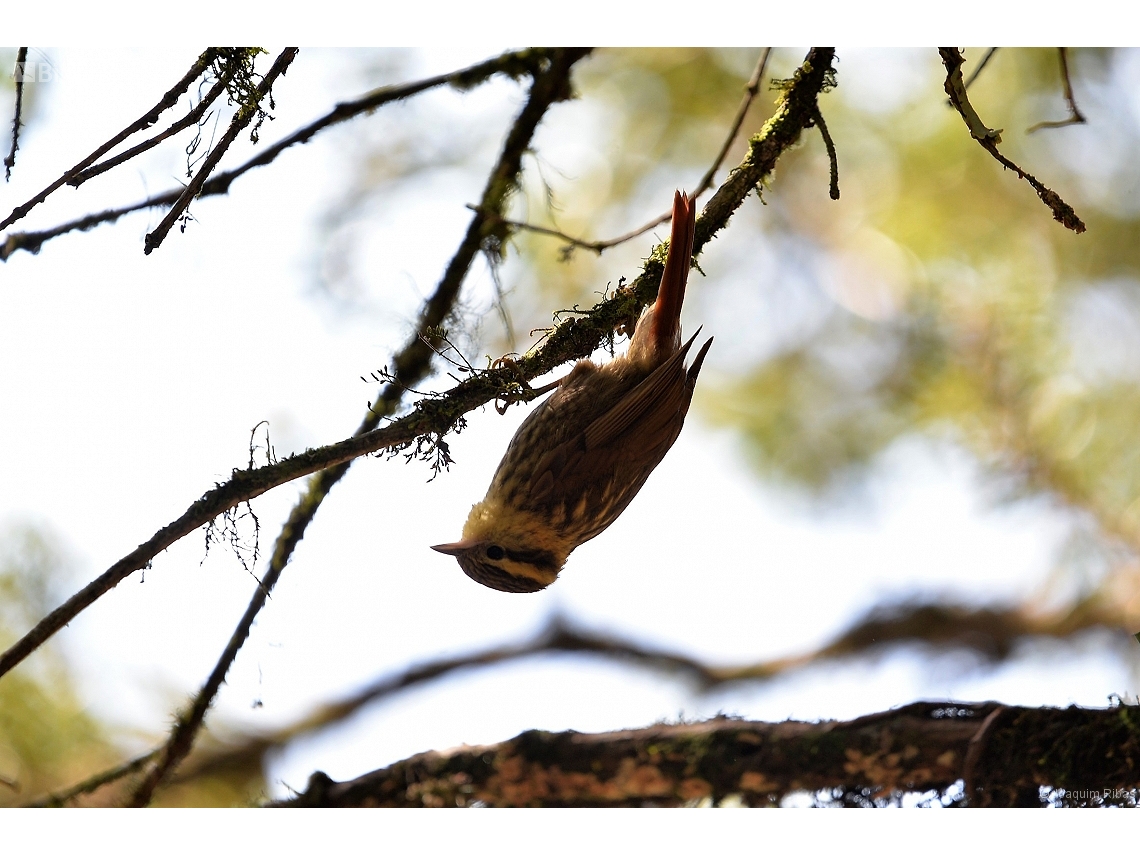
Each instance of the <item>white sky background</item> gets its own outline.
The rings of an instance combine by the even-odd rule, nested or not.
[[[448,439],[457,465],[429,484],[425,463],[359,459],[323,505],[237,660],[207,722],[255,727],[282,724],[377,677],[426,660],[526,637],[556,611],[578,622],[722,664],[809,651],[878,601],[949,591],[968,603],[1008,601],[1033,592],[1054,565],[1071,523],[1043,501],[997,507],[968,456],[911,442],[892,448],[876,468],[860,506],[823,512],[760,484],[743,464],[732,438],[701,423],[701,388],[682,437],[617,524],[575,552],[557,585],[539,594],[513,597],[478,586],[427,545],[454,539],[526,410],[472,412],[466,432]],[[229,195],[195,202],[195,221],[146,258],[141,241],[163,212],[134,213],[113,225],[48,241],[38,256],[18,252],[0,267],[1,523],[34,523],[60,539],[75,566],[69,594],[180,514],[193,500],[247,461],[250,428],[268,418],[277,455],[342,439],[353,431],[377,387],[360,381],[398,349],[460,239],[486,170],[449,170],[411,182],[357,225],[367,303],[353,315],[315,291],[326,217],[348,192],[356,156],[376,115],[327,132],[234,182]],[[426,749],[499,741],[528,728],[597,731],[725,712],[753,718],[845,718],[929,696],[1035,704],[1105,704],[1108,694],[1138,689],[1125,664],[1092,641],[1054,656],[1037,647],[996,670],[976,671],[952,657],[929,660],[904,651],[871,662],[819,668],[756,687],[697,697],[684,682],[582,658],[557,656],[457,676],[378,705],[341,728],[290,747],[268,770],[274,796],[302,786],[314,769],[345,779]],[[202,532],[183,540],[95,604],[57,636],[97,713],[139,733],[134,749],[162,739],[174,708],[205,679],[248,601],[255,583],[221,544],[205,559]],[[24,132],[12,182],[0,187],[0,206],[6,214],[144,111],[192,63],[194,51],[119,52],[113,74],[102,51],[49,51],[61,79],[37,88],[39,116]],[[276,118],[261,129],[266,145],[382,81],[369,52],[303,51],[275,89]],[[185,174],[180,147],[169,144],[78,189],[61,189],[16,228],[37,229],[166,189]],[[396,109],[413,122],[430,115],[485,133],[489,166],[524,89],[501,80],[464,95],[443,91]],[[704,321],[700,290],[743,245],[731,228],[707,249],[685,316],[689,330]],[[301,486],[283,486],[254,502],[266,554]],[[841,91],[866,100],[883,86],[866,54],[842,53]],[[422,52],[407,61],[408,80],[494,55],[489,48]],[[570,134],[589,106],[577,102],[553,108],[541,131],[551,141]],[[649,236],[604,259],[614,282],[652,248]],[[491,280],[479,260],[465,287],[468,305],[489,305]],[[705,327],[717,336],[712,361],[743,346],[732,329]],[[575,157],[591,157],[588,144],[556,148],[571,175]],[[251,149],[244,133],[220,167],[237,166]],[[906,54],[890,57],[890,79],[905,79]]]

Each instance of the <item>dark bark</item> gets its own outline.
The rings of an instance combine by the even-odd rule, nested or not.
[[[677,806],[707,798],[717,803],[732,795],[753,806],[774,805],[791,792],[805,791],[849,805],[870,806],[897,801],[905,792],[946,794],[950,803],[983,806],[1042,806],[1051,798],[1064,804],[1135,804],[1140,780],[1140,707],[1124,705],[1106,709],[1004,707],[1000,705],[923,702],[845,722],[756,722],[719,718],[698,724],[664,725],[640,730],[598,734],[527,732],[499,745],[421,754],[348,782],[337,783],[318,771],[303,794],[272,806],[375,807],[514,806]]]

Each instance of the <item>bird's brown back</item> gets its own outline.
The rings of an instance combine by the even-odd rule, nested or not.
[[[490,489],[510,506],[541,515],[551,527],[565,533],[575,546],[599,534],[619,516],[675,441],[683,425],[706,346],[688,372],[683,363],[691,342],[658,367],[650,368],[621,357],[601,367],[587,361],[580,362],[555,392],[532,413],[519,429],[495,475]],[[545,453],[533,455],[534,439],[543,436]]]

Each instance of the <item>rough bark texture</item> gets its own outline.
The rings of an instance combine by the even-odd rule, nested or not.
[[[963,782],[964,791],[951,801],[980,806],[1039,806],[1052,800],[1076,804],[1135,804],[1140,780],[1140,707],[1123,705],[1107,709],[1004,707],[998,704],[921,703],[844,722],[796,722],[766,723],[720,718],[697,724],[663,725],[640,730],[598,734],[526,732],[503,744],[421,754],[348,782],[337,783],[317,771],[303,794],[273,806],[383,807],[522,806],[676,806],[708,799],[717,804],[729,796],[753,806],[775,805],[791,791],[828,792],[831,799],[854,805],[883,804],[905,793],[947,793]]]

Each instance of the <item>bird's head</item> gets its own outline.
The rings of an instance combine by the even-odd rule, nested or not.
[[[457,542],[432,546],[435,551],[454,556],[467,576],[481,584],[499,591],[515,593],[528,593],[542,590],[555,581],[569,551],[542,520],[532,515],[485,501],[474,506],[463,530],[463,538]]]

